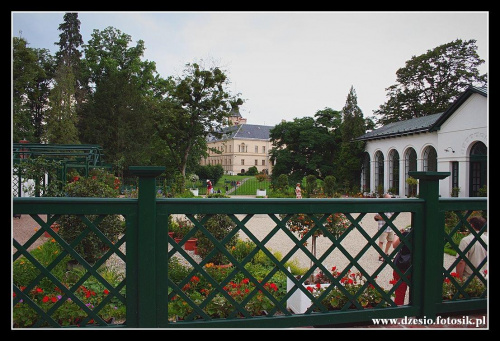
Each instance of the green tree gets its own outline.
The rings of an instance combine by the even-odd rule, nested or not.
[[[340,142],[340,126],[341,118],[339,112],[329,108],[317,112],[314,118],[310,117],[296,118],[291,122],[282,122],[270,130],[270,137],[273,147],[270,151],[270,159],[275,164],[273,168],[272,179],[276,179],[282,174],[288,175],[291,183],[301,182],[303,177],[309,175],[314,175],[321,178],[334,173],[333,161]]]
[[[24,38],[13,37],[13,62],[12,66],[13,82],[13,139],[15,143],[24,138],[33,143],[38,143],[42,141],[43,125],[45,118],[45,114],[48,108],[48,98],[55,66],[54,58],[49,53],[48,49],[34,49],[28,47],[28,43]]]
[[[78,13],[66,13],[64,16],[64,22],[60,24],[58,30],[62,31],[59,36],[60,40],[54,44],[59,45],[59,49],[56,53],[57,66],[54,77],[54,85],[50,93],[50,111],[49,109],[46,116],[45,135],[46,139],[51,143],[64,144],[75,144],[79,143],[79,133],[77,127],[77,103],[81,103],[83,94],[80,90],[81,85],[78,79],[80,72],[80,60],[82,55],[79,49],[83,42],[80,32],[80,22],[78,19]]]
[[[214,185],[221,179],[224,174],[224,170],[222,166],[223,165],[218,164],[214,165],[209,164],[207,165],[198,165],[195,170],[196,176],[197,174],[200,179],[209,179],[213,181],[213,185]]]
[[[318,177],[322,179],[329,175],[333,175],[337,173],[336,165],[335,161],[338,157],[340,151],[340,147],[342,139],[342,128],[343,124],[342,119],[342,112],[334,110],[330,108],[326,108],[318,111],[315,115],[316,121],[318,125],[327,129],[328,135],[325,140],[324,145],[320,147],[324,155],[322,164],[320,164],[318,168],[319,172]]]
[[[365,141],[354,141],[354,139],[364,134],[366,130],[363,114],[357,103],[357,96],[354,87],[351,86],[346,102],[342,110],[343,122],[342,121],[340,151],[336,158],[336,176],[340,183],[346,184],[348,188],[360,188],[361,167],[365,145]]]
[[[91,38],[85,48],[85,57],[82,61],[82,71],[91,89],[80,111],[80,140],[85,143],[92,143],[101,145],[106,151],[106,161],[120,167],[123,170],[127,170],[129,165],[136,164],[150,165],[154,152],[153,141],[155,137],[152,113],[156,102],[154,96],[158,95],[156,86],[155,67],[154,63],[141,60],[144,50],[144,42],[140,39],[135,46],[129,47],[132,38],[111,26],[102,31],[94,30]]]
[[[84,96],[84,91],[82,83],[80,61],[81,63],[82,53],[80,48],[83,44],[83,40],[80,31],[80,22],[78,18],[78,13],[65,13],[63,18],[64,22],[60,24],[58,30],[61,31],[59,42],[54,43],[59,46],[59,50],[56,53],[57,64],[59,68],[62,64],[70,68],[74,78],[74,83],[73,90],[75,94],[75,100],[80,104]]]
[[[50,100],[51,106],[46,115],[45,137],[48,142],[59,144],[79,144],[77,124],[76,103],[74,99],[75,95],[74,87],[75,83],[73,74],[71,68],[61,63],[56,71],[54,81],[54,86],[50,94]]]
[[[177,77],[172,91],[162,104],[162,109],[158,114],[156,127],[159,136],[170,150],[170,154],[179,172],[185,177],[187,167],[194,159],[198,163],[201,156],[206,156],[207,144],[206,140],[209,135],[221,136],[221,130],[228,122],[229,113],[232,106],[238,106],[242,104],[242,100],[231,95],[227,89],[229,81],[225,73],[218,67],[211,67],[207,69],[197,63],[187,64],[182,77]]]
[[[31,114],[28,102],[25,97],[30,89],[33,85],[38,71],[37,58],[35,51],[27,46],[28,44],[24,38],[13,37],[13,63],[12,67],[13,81],[13,143],[25,138],[33,142],[35,134],[35,130],[31,120]]]
[[[393,122],[439,113],[447,109],[468,86],[472,85],[485,86],[487,82],[487,74],[479,74],[478,67],[485,62],[477,54],[476,40],[463,41],[458,39],[449,43],[441,45],[419,56],[413,56],[404,67],[396,71],[397,83],[386,89],[388,100],[373,113],[381,117],[377,123],[384,125]]]

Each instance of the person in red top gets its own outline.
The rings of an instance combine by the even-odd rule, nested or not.
[[[213,186],[212,185],[211,181],[207,179],[207,196],[212,193]]]

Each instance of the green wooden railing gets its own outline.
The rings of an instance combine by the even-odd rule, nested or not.
[[[69,302],[84,314],[78,321],[79,327],[133,328],[283,328],[369,322],[374,318],[423,317],[434,320],[438,314],[486,310],[487,304],[486,290],[478,297],[472,297],[452,275],[456,262],[449,267],[443,266],[444,244],[449,242],[459,255],[463,255],[452,238],[459,228],[468,227],[467,219],[473,211],[487,211],[487,198],[460,198],[438,199],[438,182],[450,174],[439,172],[413,172],[412,176],[420,180],[420,198],[408,199],[226,199],[157,199],[155,193],[155,178],[165,170],[161,167],[130,167],[139,178],[139,197],[135,199],[118,198],[108,199],[84,198],[13,198],[13,214],[30,215],[41,227],[23,244],[13,239],[13,261],[30,263],[35,270],[32,281],[20,284],[14,273],[13,310],[26,309],[33,320],[30,327],[61,327],[60,313]],[[374,250],[377,254],[384,254],[377,244],[381,230],[372,235],[361,225],[372,213],[397,212],[386,222],[398,236],[403,237],[395,221],[400,214],[411,214],[411,232],[396,249],[374,268],[366,269],[366,255]],[[390,259],[406,244],[412,251],[411,278],[405,280],[409,285],[409,303],[401,306],[395,305],[393,296],[396,285],[390,289],[377,282],[377,276],[384,271],[395,269]],[[183,246],[190,237],[201,232],[216,246],[211,254],[220,251],[232,264],[224,279],[215,279],[208,269],[208,256],[197,262]],[[68,243],[49,227],[63,215],[76,215],[89,227],[80,236]],[[44,232],[48,232],[63,250],[51,263],[43,264],[29,252]],[[90,233],[94,233],[107,245],[97,263],[90,264],[73,249]],[[100,222],[108,215],[119,215],[125,221],[126,233],[114,244],[99,229]],[[235,226],[221,241],[214,237],[206,227],[207,219],[220,214],[228,216]],[[171,216],[181,216],[192,222],[193,227],[178,244],[167,234],[168,222]],[[83,269],[81,277],[68,285],[65,278],[54,276],[54,270],[68,258],[76,260]],[[256,245],[247,256],[238,260],[225,245],[232,237],[243,234]],[[333,282],[318,296],[314,295],[303,285],[308,276],[321,271]],[[121,281],[112,283],[101,271],[113,255],[125,264],[125,275]],[[315,226],[302,237],[289,230],[287,223],[298,213],[309,215]],[[268,273],[259,277],[247,270],[247,266],[258,252],[263,252],[274,265]],[[237,300],[225,289],[237,275],[244,277],[254,288],[245,296]],[[345,214],[349,227],[338,237],[323,226],[332,212]],[[279,272],[283,274],[296,285],[287,294],[275,295],[266,287]],[[91,280],[100,284],[107,294],[90,306],[79,290]],[[201,277],[211,289],[210,294],[196,299],[183,290],[194,276]],[[287,300],[299,290],[313,303],[304,313],[295,313],[287,309]],[[188,272],[183,279],[173,280],[169,275],[168,262],[180,255],[189,263]],[[287,265],[299,253],[303,254],[312,265],[299,280],[290,272]],[[367,280],[356,292],[347,291],[341,281],[353,267]],[[324,252],[317,256],[303,243],[320,230],[328,242]],[[121,321],[111,321],[103,317],[103,312],[113,301],[126,306],[126,317]],[[329,310],[321,301],[336,288],[347,298],[347,302],[335,310]],[[179,319],[169,319],[168,304],[174,299],[182,299],[188,311]],[[60,294],[52,303],[50,295],[45,301],[34,291],[48,281],[59,289]],[[247,226],[255,217],[264,217],[271,222],[264,236],[258,236]],[[346,258],[347,265],[339,270],[339,276],[332,275],[327,265],[336,251]],[[255,299],[264,299],[271,302],[271,308],[259,316],[250,313],[247,307]],[[277,237],[294,245],[278,256],[266,244]],[[369,286],[381,299],[368,308],[360,304],[360,297]],[[443,229],[446,211],[454,211],[460,223],[448,235]],[[458,293],[450,300],[442,300],[443,281],[450,278]],[[231,307],[227,315],[220,317],[208,311],[220,299]],[[354,235],[362,239],[362,248],[354,252],[346,248],[346,240]],[[485,226],[477,235],[487,232]],[[47,215],[47,220],[40,219],[40,215]]]

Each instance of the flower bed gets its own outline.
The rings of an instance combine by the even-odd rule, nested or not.
[[[306,296],[307,295],[298,288],[287,300],[287,309],[290,309],[293,313],[300,314],[304,313],[312,304],[311,300]],[[313,286],[304,284],[303,285],[306,289],[312,292],[314,291],[314,287],[318,288],[317,286],[318,285],[321,290],[331,285],[329,284],[318,284]],[[289,292],[295,285],[291,279],[287,278],[287,292]]]
[[[345,291],[352,295],[357,295],[356,301],[364,308],[371,308],[381,303],[383,299],[381,293],[370,283],[366,285],[366,281],[359,271],[355,273],[348,269],[347,274],[338,280],[344,290],[341,289],[337,286],[333,289],[321,300],[321,304],[325,306],[328,310],[337,310],[343,308],[350,301],[350,308],[355,308],[355,303],[346,296]],[[287,301],[287,307],[291,309],[294,313],[304,313],[312,304],[311,300],[300,290],[296,290]],[[329,278],[321,272],[312,278],[312,283],[307,279],[303,285],[312,293],[314,297],[319,297],[327,287],[331,285]],[[340,273],[335,266],[331,269],[333,277],[338,278]],[[287,283],[287,292],[295,285],[288,278]],[[382,303],[382,305],[387,306],[387,303]],[[315,311],[320,310],[316,306]]]
[[[204,312],[211,317],[216,318],[224,318],[229,316],[234,313],[235,307],[221,291],[202,284],[199,277],[192,276],[189,282],[182,287],[183,293],[199,307],[209,296],[213,296],[209,303],[203,307]],[[254,316],[265,315],[267,310],[271,309],[274,305],[268,296],[264,294],[261,290],[257,289],[256,284],[252,282],[246,277],[239,281],[231,281],[222,288],[231,298],[240,303],[247,299],[248,294],[254,295],[244,305],[244,309]],[[175,294],[170,299],[168,306],[168,316],[171,321],[182,320],[187,316],[194,312],[194,307],[179,295]],[[278,291],[278,286],[272,282],[263,283],[263,286],[271,294],[276,295]],[[214,266],[207,264],[208,268],[212,273],[221,271],[225,273],[229,273],[227,269]],[[243,316],[240,311],[236,315]],[[199,318],[198,314],[194,319]]]
[[[456,272],[453,272],[450,274],[454,281],[458,283],[458,285],[462,287],[465,292],[470,298],[481,297],[484,293],[486,298],[487,286],[476,276],[470,281],[466,287],[464,287],[466,280],[465,278],[460,278]],[[458,291],[457,287],[455,286],[450,278],[446,277],[443,282],[442,300],[463,299],[464,295]],[[483,270],[483,274],[487,279],[487,270]]]

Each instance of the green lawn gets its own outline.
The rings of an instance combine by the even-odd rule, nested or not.
[[[226,185],[230,191],[233,187],[232,182],[238,182],[242,183],[236,190],[229,193],[229,195],[256,195],[257,189],[264,189],[269,190],[270,182],[266,181],[259,183],[255,177],[256,176],[232,175],[224,175],[214,186],[215,191],[221,189],[222,193],[226,193]]]

